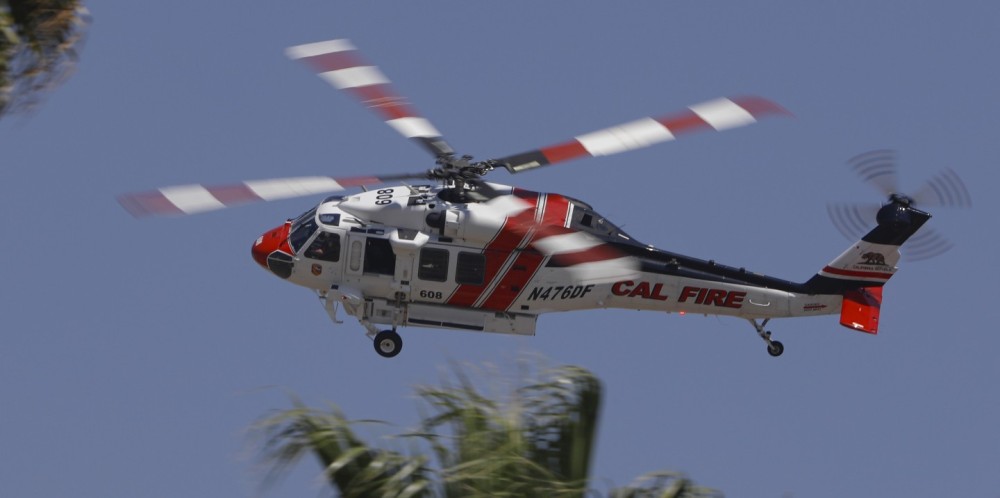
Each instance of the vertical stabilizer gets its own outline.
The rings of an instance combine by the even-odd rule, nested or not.
[[[876,216],[877,226],[822,269],[804,285],[811,294],[838,294],[883,286],[897,270],[896,265],[900,259],[899,247],[929,220],[930,215],[911,206],[909,200],[903,197],[893,197],[890,202],[882,207]]]

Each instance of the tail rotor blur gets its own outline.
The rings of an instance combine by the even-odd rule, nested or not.
[[[946,168],[928,180],[912,195],[902,192],[899,186],[897,154],[892,150],[882,149],[861,154],[848,160],[848,165],[861,179],[881,192],[889,202],[895,200],[920,209],[928,207],[971,208],[971,196],[963,181],[954,170]],[[874,226],[875,216],[882,204],[870,203],[830,203],[827,210],[832,223],[849,240],[859,240]],[[905,260],[913,261],[926,259],[943,254],[953,247],[953,243],[938,232],[930,228],[924,228],[900,249]]]

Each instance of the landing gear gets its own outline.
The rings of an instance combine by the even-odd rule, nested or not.
[[[778,341],[773,341],[767,346],[767,350],[770,355],[774,357],[780,356],[783,352],[784,348],[782,343]]]
[[[400,335],[393,330],[385,330],[376,334],[374,338],[374,347],[377,353],[383,357],[390,358],[398,355],[402,348],[403,344]]]
[[[759,325],[755,319],[751,319],[749,320],[756,330],[758,334],[767,344],[767,353],[773,357],[779,357],[783,352],[784,348],[782,343],[771,339],[771,332],[764,329],[769,320],[770,319],[764,319]]]

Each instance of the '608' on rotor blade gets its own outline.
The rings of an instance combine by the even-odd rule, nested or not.
[[[454,151],[443,138],[440,133],[429,121],[418,114],[405,98],[397,94],[391,86],[390,81],[378,67],[365,62],[353,44],[347,39],[339,39],[294,46],[286,49],[286,55],[293,59],[301,60],[309,66],[321,77],[337,89],[346,90],[362,103],[377,113],[394,129],[406,138],[416,141],[436,157],[450,156]]]
[[[658,143],[674,140],[679,134],[707,130],[721,131],[754,123],[764,116],[775,114],[790,114],[783,107],[761,97],[738,97],[734,98],[721,98],[691,106],[685,111],[657,118],[648,117],[620,125],[577,136],[573,139],[563,143],[493,160],[513,173],[519,172],[587,156],[604,156],[650,146]]]

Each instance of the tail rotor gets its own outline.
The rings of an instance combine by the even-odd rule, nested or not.
[[[954,170],[947,168],[931,178],[912,195],[902,192],[899,186],[898,164],[896,151],[883,149],[860,154],[848,160],[848,165],[864,182],[873,186],[885,196],[888,202],[898,202],[922,209],[927,207],[970,208],[972,204],[971,196],[963,181]],[[858,240],[871,229],[881,205],[873,203],[830,203],[827,210],[832,223],[849,240]],[[934,229],[924,228],[910,239],[901,249],[902,256],[909,261],[923,260],[943,254],[953,247],[953,243]]]

